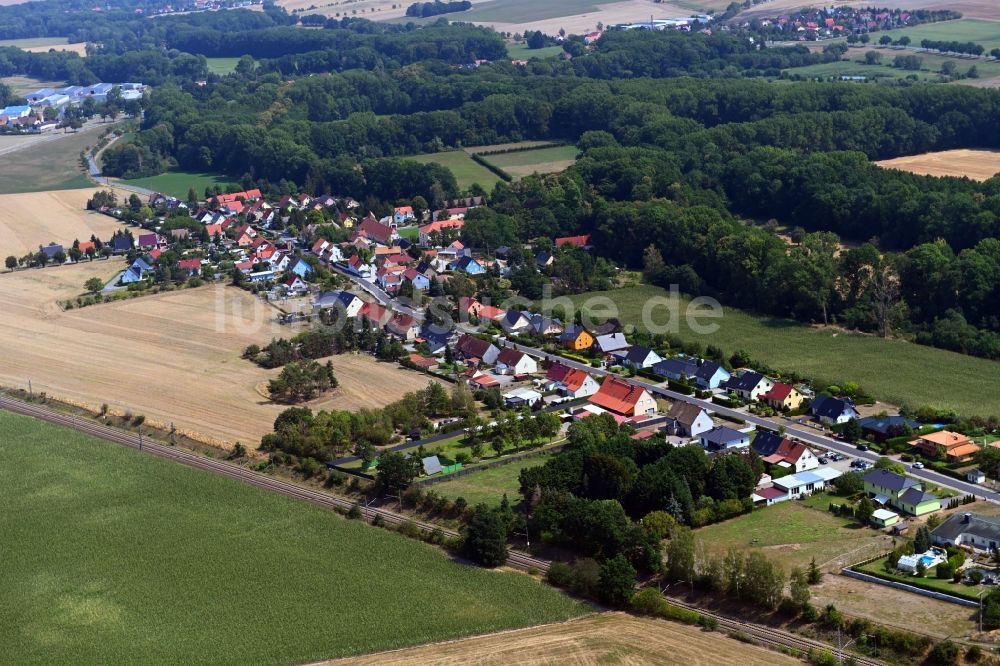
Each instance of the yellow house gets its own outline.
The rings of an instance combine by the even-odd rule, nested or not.
[[[805,398],[797,389],[790,385],[778,382],[770,390],[760,395],[758,399],[776,409],[793,410],[798,409],[801,405]]]
[[[560,336],[560,341],[565,348],[575,351],[581,351],[589,349],[594,343],[594,337],[582,327],[574,326],[568,326]]]

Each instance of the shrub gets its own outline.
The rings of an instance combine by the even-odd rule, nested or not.
[[[934,645],[927,657],[927,661],[932,664],[937,664],[941,666],[951,666],[957,662],[961,651],[958,645],[948,640],[944,640]]]
[[[698,622],[699,626],[703,627],[706,631],[714,631],[718,629],[719,623],[717,619],[713,617],[704,615],[699,615]]]
[[[819,614],[816,608],[812,604],[807,603],[802,607],[801,612],[801,617],[803,621],[808,622],[814,622],[819,618]]]
[[[977,645],[973,645],[967,649],[965,657],[968,662],[972,663],[976,663],[980,661],[983,657],[983,651],[981,647]]]
[[[665,602],[658,590],[647,587],[634,595],[630,601],[630,605],[633,611],[638,614],[654,616],[659,614],[661,607]]]
[[[816,666],[838,666],[839,662],[832,652],[814,648],[809,650],[807,657],[808,662]]]
[[[561,588],[571,588],[575,577],[573,568],[569,564],[562,562],[553,562],[550,566],[546,574],[546,580],[550,583]]]

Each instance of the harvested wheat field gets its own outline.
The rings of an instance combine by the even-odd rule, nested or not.
[[[983,181],[1000,172],[1000,151],[958,149],[897,158],[874,162],[880,166],[906,171],[922,175],[967,177],[973,180]]]
[[[204,441],[224,447],[236,441],[255,445],[285,406],[271,403],[260,391],[279,370],[266,370],[240,358],[241,351],[251,343],[265,343],[274,336],[290,336],[296,331],[272,323],[276,310],[245,292],[221,285],[182,290],[62,312],[56,301],[79,296],[88,277],[110,278],[125,267],[121,260],[113,260],[0,274],[0,343],[5,351],[0,366],[0,385],[25,388],[30,378],[34,390],[97,409],[105,402],[115,411],[145,415],[152,425],[169,424]],[[363,356],[344,356],[331,359],[342,387],[310,407],[350,409],[381,406],[428,384],[428,376]]]
[[[693,627],[662,620],[635,617],[620,613],[607,613],[565,622],[353,658],[325,662],[325,666],[411,666],[490,665],[517,666],[618,664],[623,666],[646,664],[684,664],[688,666],[711,666],[739,663],[743,666],[778,666],[800,664],[799,660],[767,649],[742,643],[717,633],[707,633]]]
[[[105,240],[123,225],[114,218],[86,210],[86,203],[96,189],[66,190],[0,195],[0,256],[12,255],[20,257],[29,252],[37,251],[39,245],[46,245],[53,242],[69,247],[75,239],[88,240],[93,234]]]

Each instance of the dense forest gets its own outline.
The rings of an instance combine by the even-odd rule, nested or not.
[[[925,177],[876,167],[872,160],[937,150],[1000,146],[1000,93],[994,90],[932,85],[893,86],[803,82],[779,86],[759,78],[788,68],[840,58],[842,44],[812,54],[804,47],[764,48],[740,35],[608,30],[591,50],[573,35],[563,45],[570,59],[533,60],[523,67],[506,61],[504,39],[488,29],[439,21],[426,26],[378,24],[356,19],[330,20],[305,31],[282,9],[267,5],[264,12],[233,11],[108,21],[121,7],[115,4],[82,34],[59,10],[80,11],[74,0],[60,0],[34,24],[18,6],[0,9],[0,36],[56,34],[101,41],[86,59],[67,53],[28,54],[14,48],[0,49],[0,74],[18,73],[74,82],[140,80],[157,86],[145,103],[142,131],[106,151],[104,166],[109,175],[139,175],[169,166],[222,173],[244,183],[343,194],[384,204],[421,196],[434,207],[460,191],[452,174],[443,167],[400,159],[406,155],[467,146],[531,140],[563,141],[579,147],[579,161],[565,173],[496,185],[491,210],[471,216],[464,235],[473,245],[491,246],[590,232],[600,256],[644,271],[650,281],[717,296],[729,304],[807,321],[835,323],[885,334],[902,333],[927,344],[1000,359],[1000,181]],[[243,56],[234,75],[209,75],[206,56]],[[520,271],[519,283],[532,283],[529,271]]]

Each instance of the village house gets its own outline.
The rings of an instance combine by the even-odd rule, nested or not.
[[[540,314],[532,314],[529,318],[529,326],[532,333],[541,336],[551,336],[560,335],[564,329],[562,323],[557,319],[550,318]]]
[[[822,490],[834,479],[840,476],[841,472],[833,468],[824,468],[810,471],[800,472],[773,480],[772,487],[784,492],[787,499],[793,499],[807,496]]]
[[[606,377],[597,392],[590,397],[590,402],[598,406],[623,416],[632,417],[640,415],[651,415],[655,414],[657,406],[655,399],[644,389],[612,375]]]
[[[560,248],[564,246],[569,246],[577,248],[587,248],[590,244],[590,235],[578,235],[580,236],[560,237],[555,239],[555,247]]]
[[[667,420],[666,431],[668,435],[691,438],[697,437],[711,430],[714,426],[712,419],[706,411],[697,405],[681,401],[675,401],[666,415]]]
[[[863,478],[864,491],[877,505],[886,506],[891,506],[913,516],[919,516],[941,509],[940,500],[935,496],[923,491],[923,483],[917,480],[882,468],[873,468]]]
[[[574,324],[571,324],[565,328],[559,339],[563,347],[572,351],[584,351],[590,348],[594,343],[594,339],[592,335],[582,327]]]
[[[455,350],[456,354],[461,360],[481,362],[487,365],[492,365],[497,361],[500,351],[497,347],[490,342],[473,336],[468,334],[464,334],[458,340],[455,345]]]
[[[201,260],[197,259],[180,259],[177,264],[178,269],[190,276],[198,276],[201,272]]]
[[[771,389],[764,393],[760,394],[759,400],[778,410],[794,410],[799,408],[805,400],[804,396],[794,387],[789,384],[778,382]]]
[[[858,423],[862,430],[863,435],[867,438],[880,443],[894,437],[901,436],[920,427],[919,422],[897,415],[888,416],[874,416],[858,419]]]
[[[533,374],[538,371],[537,364],[534,358],[524,353],[511,348],[505,347],[500,351],[495,362],[497,371],[501,374],[510,375],[520,375]]]
[[[931,532],[932,544],[945,547],[951,546],[971,548],[981,553],[991,553],[1000,548],[1000,518],[971,513],[954,513]]]
[[[980,446],[972,442],[969,437],[959,433],[944,430],[920,436],[908,443],[918,453],[928,458],[935,459],[942,459],[952,462],[957,462],[967,460],[980,451]]]
[[[291,274],[283,279],[281,283],[288,293],[293,294],[303,293],[308,291],[308,284],[303,281],[301,277],[295,274]]]
[[[790,468],[797,472],[812,470],[819,466],[818,457],[807,447],[801,443],[782,436],[772,431],[762,429],[757,432],[751,447],[762,459],[766,463]]]
[[[480,275],[486,272],[485,266],[476,259],[470,256],[463,256],[448,265],[448,270],[457,271],[461,271],[471,275]]]
[[[559,383],[558,389],[560,393],[567,397],[577,399],[592,396],[599,390],[600,386],[592,376],[583,370],[575,369],[569,369],[562,378]]]
[[[347,318],[352,318],[357,316],[365,303],[361,298],[354,294],[346,291],[334,291],[330,292],[322,292],[313,300],[313,308],[319,310],[333,308],[342,309]]]
[[[717,426],[708,431],[701,434],[700,439],[700,445],[709,451],[721,451],[747,447],[750,443],[750,435],[725,426]]]
[[[769,378],[755,371],[750,370],[746,370],[741,373],[732,377],[722,385],[723,388],[747,401],[758,400],[761,395],[771,390],[775,383]]]
[[[648,348],[637,345],[633,345],[625,351],[614,354],[616,361],[623,366],[635,369],[643,369],[650,368],[662,360],[660,356],[654,351]]]
[[[412,206],[400,206],[393,209],[393,220],[396,225],[401,225],[415,219],[415,214]]]
[[[395,226],[384,224],[376,219],[372,216],[368,216],[362,222],[354,233],[353,237],[356,238],[360,237],[389,247],[399,237]]]
[[[426,247],[430,247],[435,241],[439,239],[446,230],[450,230],[456,234],[461,230],[464,225],[464,219],[455,217],[443,220],[438,220],[419,227],[418,234],[418,240],[420,245]]]
[[[528,330],[530,325],[530,320],[522,312],[515,310],[508,310],[499,322],[502,329],[511,334],[516,334]]]
[[[414,317],[397,312],[388,322],[385,326],[386,330],[392,335],[405,342],[413,342],[417,336],[418,327]]]
[[[604,335],[600,335],[595,338],[593,347],[603,355],[608,355],[627,349],[630,345],[623,334],[619,332]]]
[[[841,424],[853,419],[857,419],[859,415],[852,401],[845,398],[835,398],[830,396],[820,395],[810,404],[810,411],[815,419],[826,425],[832,425]]]

